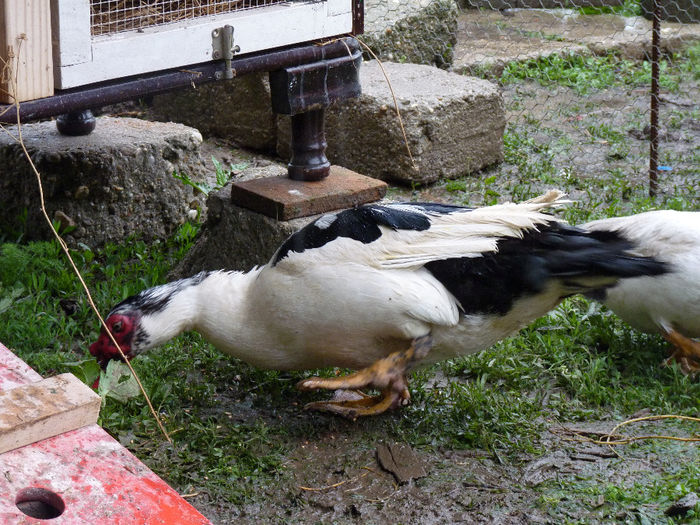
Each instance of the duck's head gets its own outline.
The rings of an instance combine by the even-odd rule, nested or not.
[[[136,335],[139,331],[140,325],[140,317],[137,313],[131,312],[117,312],[109,315],[105,321],[106,325],[121,349],[123,354],[129,360],[145,348],[140,348],[139,339]],[[112,340],[103,327],[97,340],[89,348],[91,355],[95,356],[100,365],[104,370],[110,360],[121,360],[122,356]]]

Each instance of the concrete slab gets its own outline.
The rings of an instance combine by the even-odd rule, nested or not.
[[[592,7],[612,7],[624,5],[624,0],[460,0],[460,7],[467,8],[474,8],[496,10],[500,10],[518,8],[539,8],[546,9],[569,8]]]
[[[696,0],[674,0],[666,2],[659,2],[660,8],[660,16],[662,20],[667,20],[672,22],[691,23],[700,23],[700,3]],[[642,9],[642,15],[651,20],[653,16],[654,4],[654,0],[641,0],[640,4]]]
[[[499,76],[508,62],[523,61],[564,53],[589,53],[586,46],[575,41],[559,41],[546,39],[544,34],[536,34],[537,29],[527,29],[520,23],[532,16],[531,11],[517,12],[519,16],[514,20],[515,16],[506,16],[498,11],[478,11],[468,10],[460,15],[458,23],[458,37],[452,71],[466,74],[487,73],[493,76]]]
[[[293,180],[286,176],[269,177],[234,183],[231,190],[232,203],[283,221],[351,207],[378,200],[385,195],[387,187],[385,183],[359,174],[340,166],[331,166],[330,175],[326,178],[318,181],[304,182]]]
[[[642,59],[649,53],[651,40],[651,22],[641,17],[625,17],[614,15],[583,15],[572,9],[510,9],[505,12],[466,10],[459,16],[458,35],[453,70],[460,72],[486,71],[498,76],[508,62],[521,61],[563,53],[589,53],[602,54],[617,51],[627,58]],[[669,53],[678,51],[700,40],[700,24],[683,24],[662,22],[661,45],[663,51]]]
[[[199,153],[202,136],[197,130],[175,123],[159,123],[130,118],[99,117],[94,132],[87,136],[69,137],[58,134],[54,121],[22,124],[23,138],[32,159],[41,175],[44,195],[49,216],[61,222],[70,245],[80,242],[93,247],[108,241],[120,242],[132,233],[139,233],[146,239],[167,238],[187,219],[189,210],[204,198],[195,194],[193,189],[173,177],[173,172],[185,173],[194,180],[204,180],[204,165]],[[40,212],[37,180],[17,141],[11,135],[16,135],[16,128],[8,127],[9,134],[0,133],[0,164],[3,168],[3,175],[0,179],[0,219],[6,226],[24,234],[27,240],[52,238],[52,234]]]

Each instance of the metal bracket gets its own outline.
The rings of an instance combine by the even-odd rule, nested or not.
[[[223,72],[217,71],[215,75],[217,79],[233,79],[235,75],[231,66],[231,61],[235,53],[240,52],[240,47],[234,44],[234,37],[233,39],[234,28],[230,25],[226,25],[220,28],[217,28],[212,31],[212,59],[217,60],[224,59],[225,68]]]

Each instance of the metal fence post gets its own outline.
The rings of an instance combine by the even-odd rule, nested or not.
[[[651,58],[651,97],[650,120],[650,138],[649,183],[649,196],[654,197],[658,192],[658,144],[659,140],[658,133],[659,101],[659,56],[660,34],[660,9],[659,0],[653,0],[653,16],[652,29]]]

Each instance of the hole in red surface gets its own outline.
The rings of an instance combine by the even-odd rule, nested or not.
[[[15,498],[15,504],[20,511],[31,517],[41,519],[52,519],[61,515],[65,509],[65,504],[59,495],[47,489],[35,487],[30,487],[21,490]]]

